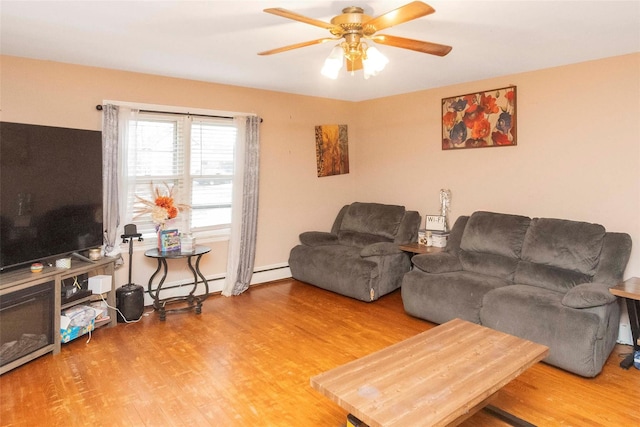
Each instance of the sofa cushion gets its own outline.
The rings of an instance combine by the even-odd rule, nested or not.
[[[607,232],[604,237],[603,242],[603,247],[601,253],[597,271],[593,278],[593,281],[605,284],[609,286],[614,286],[622,280],[624,272],[630,256],[632,245],[631,237],[626,233]]]
[[[417,268],[428,273],[440,273],[453,272],[463,270],[459,260],[455,255],[445,252],[440,252],[438,253],[421,254],[413,256],[412,261],[413,265]]]
[[[340,245],[350,246],[360,248],[373,244],[383,242],[389,242],[388,238],[379,235],[373,234],[363,233],[347,231],[340,231],[338,234],[338,240]]]
[[[556,267],[591,276],[596,272],[606,230],[601,225],[575,221],[545,218],[534,218],[525,237],[522,249],[522,259],[528,262]]]
[[[429,274],[417,269],[413,269],[404,275],[401,288],[403,303],[406,312],[417,317],[436,323],[444,323],[455,318],[459,318],[475,323],[480,323],[480,313],[483,297],[486,293],[498,288],[508,286],[509,282],[501,278],[463,271],[434,274]]]
[[[371,234],[385,237],[388,239],[393,239],[397,233],[405,212],[404,206],[388,205],[373,203],[366,203],[354,202],[348,208],[342,220],[340,227],[340,231],[347,231],[359,233]]]
[[[513,279],[515,283],[539,287],[563,293],[577,285],[584,283],[591,282],[592,278],[590,276],[572,271],[545,265],[537,264],[525,261],[521,261],[518,266]]]
[[[305,245],[312,246],[330,245],[334,245],[338,244],[338,236],[330,233],[317,231],[307,231],[309,232],[304,232],[299,235],[300,242]]]
[[[396,254],[400,254],[404,253],[399,247],[398,245],[391,242],[379,242],[363,247],[360,253],[361,257],[379,256],[383,256]]]
[[[530,222],[529,217],[480,211],[473,213],[467,222],[461,241],[459,257],[464,270],[512,280],[517,267],[524,237]]]
[[[498,277],[512,281],[518,265],[518,259],[499,255],[474,252],[468,252],[461,250],[459,254],[460,263],[465,271]]]
[[[482,325],[513,335],[548,346],[550,350],[549,356],[543,361],[589,378],[595,376],[600,370],[611,348],[596,343],[605,339],[605,329],[602,323],[607,311],[611,308],[613,319],[618,317],[618,305],[614,304],[578,310],[562,304],[563,293],[535,286],[519,285],[512,285],[493,290],[484,295],[480,316]],[[608,325],[606,319],[604,325]]]
[[[371,301],[371,291],[373,278],[378,274],[377,263],[368,258],[360,258],[360,249],[356,247],[337,245],[315,246],[297,245],[290,251],[289,264],[294,278],[334,292],[364,301]]]
[[[530,223],[530,218],[523,216],[479,211],[472,214],[467,223],[461,241],[460,248],[465,251],[485,253],[499,255],[511,258],[519,258],[521,253],[522,246],[524,238]]]
[[[567,220],[544,218],[534,218],[526,235],[522,250],[522,261],[519,265],[514,277],[515,282],[523,284],[537,286],[556,291],[565,292],[574,286],[592,281],[593,276],[596,272],[605,235],[605,229],[600,225]]]
[[[413,242],[417,242],[418,238],[418,231],[420,227],[421,219],[419,212],[415,211],[405,211],[403,218],[399,226],[396,234],[393,241],[397,244],[404,244]]]

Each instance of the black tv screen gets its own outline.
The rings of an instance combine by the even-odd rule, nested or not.
[[[101,246],[103,242],[102,191],[102,153],[101,132],[94,131],[4,122],[0,123],[0,270],[37,261],[43,261],[74,252],[81,253],[89,249]]]

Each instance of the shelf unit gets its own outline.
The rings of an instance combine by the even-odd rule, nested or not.
[[[117,318],[115,310],[111,307],[116,307],[115,279],[114,274],[116,259],[107,257],[93,262],[72,259],[71,268],[65,269],[46,266],[41,273],[32,273],[28,267],[0,274],[0,296],[50,282],[54,289],[53,331],[54,342],[40,349],[19,358],[1,367],[0,366],[0,375],[51,351],[54,355],[59,353],[61,348],[60,325],[61,310],[83,303],[102,299],[97,295],[91,295],[62,304],[61,292],[62,280],[83,274],[88,273],[89,277],[97,275],[108,275],[112,277],[111,290],[106,293],[105,299],[108,305],[109,320],[96,323],[95,327],[106,326],[111,327],[117,325]]]

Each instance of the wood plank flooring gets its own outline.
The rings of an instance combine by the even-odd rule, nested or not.
[[[372,303],[362,303],[290,279],[254,287],[239,297],[212,296],[204,303],[202,315],[189,313],[169,314],[165,322],[160,322],[156,312],[138,322],[95,331],[88,344],[85,337],[64,345],[59,356],[46,355],[0,377],[0,426],[7,426],[308,426],[344,426],[347,413],[309,386],[310,377],[400,341],[435,326],[404,314],[399,291]],[[600,375],[594,379],[585,379],[542,363],[535,365],[500,391],[492,404],[540,426],[605,426],[640,425],[640,370],[618,368],[621,355],[629,352],[632,347],[618,345]],[[463,426],[501,426],[506,424],[481,411],[466,421]]]

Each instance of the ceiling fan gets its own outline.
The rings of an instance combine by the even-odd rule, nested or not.
[[[365,14],[362,8],[354,6],[344,8],[341,14],[331,19],[330,23],[301,15],[282,8],[271,8],[263,10],[266,12],[329,30],[332,36],[286,46],[258,53],[260,55],[270,55],[322,43],[344,39],[333,50],[325,62],[322,73],[330,78],[336,78],[339,70],[342,66],[343,58],[346,59],[347,70],[352,72],[357,70],[364,69],[365,79],[370,75],[375,75],[385,66],[388,61],[375,47],[369,47],[366,41],[370,40],[379,44],[402,48],[439,56],[445,56],[452,50],[451,46],[377,33],[378,31],[436,12],[432,7],[420,1],[414,1],[377,17],[373,18]]]

